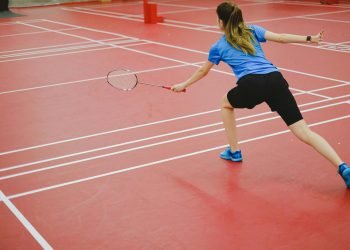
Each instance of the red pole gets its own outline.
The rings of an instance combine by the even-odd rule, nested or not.
[[[162,17],[157,16],[157,5],[154,3],[148,3],[148,0],[143,0],[144,6],[144,22],[147,24],[154,24],[158,22],[163,22],[164,18]]]

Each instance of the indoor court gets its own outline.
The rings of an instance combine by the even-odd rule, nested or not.
[[[238,137],[244,160],[238,163],[221,159],[219,155],[228,145],[220,113],[221,99],[238,81],[228,66],[223,63],[213,67],[208,75],[183,93],[141,84],[129,92],[110,87],[106,79],[109,72],[116,69],[135,71],[140,82],[168,87],[184,81],[207,61],[209,48],[222,34],[217,25],[216,7],[222,0],[157,0],[153,1],[103,0],[10,8],[10,15],[0,19],[0,250],[31,249],[202,250],[348,250],[350,245],[350,192],[332,164],[296,138],[278,115],[264,103],[252,109],[237,109]],[[324,30],[324,40],[320,43],[284,44],[269,42],[262,44],[266,57],[276,65],[287,81],[305,119],[311,128],[325,138],[346,162],[350,162],[350,0],[323,5],[317,0],[236,0],[243,12],[246,24],[255,24],[277,33],[312,35]]]

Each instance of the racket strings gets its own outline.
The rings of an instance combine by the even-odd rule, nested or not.
[[[109,73],[107,79],[108,81],[113,87],[124,90],[130,90],[136,87],[136,86],[138,82],[137,76],[131,72],[127,70],[119,69],[121,70],[115,70]]]

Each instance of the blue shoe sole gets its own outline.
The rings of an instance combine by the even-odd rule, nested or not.
[[[221,158],[226,160],[230,160],[234,162],[240,162],[244,159],[240,158],[235,158],[222,156],[220,155]]]
[[[234,159],[232,157],[231,161],[236,162],[243,162],[241,161],[244,159],[240,158],[236,159],[238,158]]]

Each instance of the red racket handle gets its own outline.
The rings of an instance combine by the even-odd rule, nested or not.
[[[171,87],[169,86],[161,86],[166,89],[171,90]],[[180,92],[186,92],[186,89],[184,89]]]

